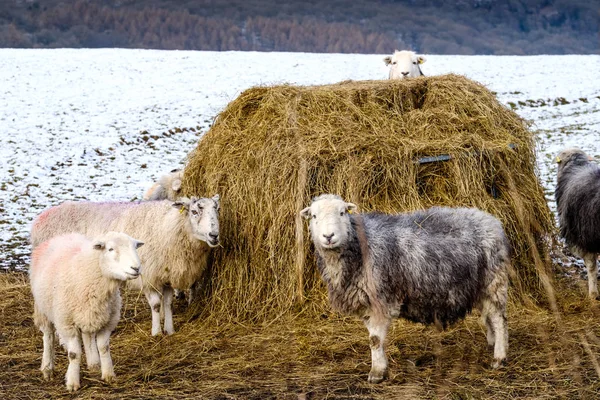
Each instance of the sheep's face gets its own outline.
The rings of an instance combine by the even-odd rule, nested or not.
[[[561,172],[564,167],[571,162],[575,160],[575,165],[580,164],[584,164],[588,162],[593,160],[593,158],[589,156],[582,150],[578,148],[569,148],[560,152],[556,158],[556,162],[558,163],[558,171]]]
[[[421,75],[421,71],[419,65],[424,63],[426,61],[425,57],[418,55],[411,51],[395,51],[394,55],[385,57],[384,60],[385,64],[390,66],[389,79],[402,79],[410,77],[417,77]]]
[[[196,239],[206,242],[211,247],[215,247],[219,245],[219,221],[220,197],[218,194],[210,198],[197,198],[193,197],[189,200],[183,199],[174,203],[174,207],[181,208],[182,211],[187,210],[188,217],[193,234]]]
[[[301,216],[310,220],[310,230],[313,241],[316,245],[326,249],[335,249],[346,242],[350,228],[350,220],[349,213],[357,208],[354,204],[343,201],[339,196],[331,195],[323,195],[314,199],[310,206],[301,211]]]
[[[137,251],[144,243],[129,236],[123,233],[115,232],[109,232],[94,241],[93,249],[101,252],[100,259],[100,265],[104,276],[123,281],[139,277],[141,264]]]

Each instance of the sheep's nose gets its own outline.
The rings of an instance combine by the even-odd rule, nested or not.
[[[218,233],[209,233],[209,237],[213,240],[214,240],[218,239],[218,235],[219,237]]]
[[[410,72],[402,72],[402,75],[407,76],[409,73]]]
[[[328,235],[327,234],[323,234],[323,237],[327,239],[328,241],[332,241],[331,240],[335,234],[333,233],[332,233]]]
[[[139,273],[139,267],[131,267],[131,268],[134,272]]]

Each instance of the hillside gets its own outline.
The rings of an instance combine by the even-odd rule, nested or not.
[[[453,0],[384,0],[361,2],[346,0],[311,0],[299,2],[268,0],[202,0],[198,1],[148,0],[144,1],[112,0],[97,2],[82,0],[69,1],[53,0],[5,0],[0,5],[0,47],[33,48],[49,48],[112,47],[166,49],[317,52],[338,53],[387,53],[396,48],[409,48],[432,54],[595,54],[599,52],[598,25],[599,15],[596,3],[583,0]]]

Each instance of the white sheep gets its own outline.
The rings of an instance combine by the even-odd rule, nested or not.
[[[44,378],[48,379],[52,376],[54,368],[54,330],[58,335],[61,343],[68,352],[69,366],[66,375],[66,386],[68,391],[76,391],[80,388],[81,336],[83,340],[88,368],[92,370],[101,366],[102,379],[109,382],[115,377],[109,346],[109,339],[120,318],[121,298],[119,289],[121,282],[139,277],[140,261],[137,250],[143,243],[123,233],[109,232],[91,240],[85,236],[77,233],[72,233],[55,237],[38,245],[33,252],[30,269],[30,280],[34,303],[34,322],[43,334],[43,352],[41,368]]]
[[[372,361],[368,382],[379,383],[388,375],[388,366],[384,348],[384,341],[393,318],[404,318],[412,321],[444,327],[463,318],[475,307],[480,310],[487,329],[488,344],[495,347],[493,367],[499,367],[505,360],[508,341],[506,310],[510,249],[508,240],[499,221],[491,215],[475,208],[452,208],[438,207],[402,214],[385,214],[381,213],[351,214],[356,208],[354,204],[344,202],[340,196],[328,194],[315,198],[310,206],[301,211],[301,216],[310,219],[310,230],[317,257],[318,267],[327,286],[332,307],[341,312],[362,318],[369,332]]]
[[[419,66],[427,60],[424,56],[418,55],[414,52],[405,50],[401,51],[396,50],[392,56],[388,56],[383,59],[386,66],[390,65],[389,79],[402,79],[410,77],[424,76]]]
[[[163,200],[165,199],[174,201],[181,197],[181,187],[183,175],[183,170],[179,169],[173,169],[167,174],[162,175],[144,194],[142,200],[146,201],[151,200]]]
[[[182,197],[182,188],[183,170],[179,169],[173,169],[168,173],[161,176],[145,193],[142,199],[143,201],[158,200],[168,200],[175,201],[181,197]],[[192,303],[194,296],[195,289],[198,284],[194,283],[187,292],[186,294],[178,289],[174,289],[174,296],[179,299],[183,299],[187,296],[188,305]]]
[[[211,198],[182,198],[176,202],[166,200],[135,203],[129,202],[107,202],[103,203],[83,202],[67,202],[47,210],[38,216],[32,225],[31,240],[34,247],[43,241],[56,235],[72,231],[92,235],[108,230],[122,231],[145,242],[145,246],[139,251],[144,267],[141,277],[128,283],[129,287],[142,289],[152,310],[152,335],[158,335],[161,331],[160,309],[164,310],[164,331],[168,334],[174,333],[171,307],[174,288],[186,290],[199,279],[207,264],[210,248],[219,246],[219,194]]]

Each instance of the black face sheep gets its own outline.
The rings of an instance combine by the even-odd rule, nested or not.
[[[393,318],[403,318],[416,322],[445,326],[461,319],[475,307],[480,310],[487,329],[487,341],[494,349],[494,367],[498,367],[505,359],[508,343],[506,316],[509,258],[509,244],[500,222],[492,216],[478,209],[437,207],[411,213],[392,215],[378,213],[350,214],[357,207],[336,195],[326,194],[315,198],[310,206],[300,212],[303,217],[310,219],[310,231],[316,252],[318,267],[328,289],[330,303],[335,310],[362,318],[369,332],[372,361],[372,366],[368,379],[370,383],[379,383],[387,376],[388,370],[384,347],[386,334]]]
[[[139,277],[140,260],[136,251],[143,243],[122,233],[110,232],[91,240],[81,234],[73,233],[57,236],[41,244],[33,251],[30,272],[31,289],[34,299],[34,324],[43,332],[43,353],[41,369],[45,378],[50,379],[54,369],[54,330],[58,335],[60,341],[68,352],[69,366],[66,375],[66,386],[69,391],[74,391],[80,388],[81,335],[83,340],[88,368],[95,369],[101,366],[102,378],[109,383],[114,377],[113,365],[109,349],[109,339],[120,318],[121,300],[119,289],[121,282]]]
[[[600,253],[600,166],[592,162],[591,158],[582,150],[575,148],[563,150],[557,157],[558,164],[557,183],[555,194],[560,230],[560,234],[576,254],[582,257],[587,268],[588,276],[588,293],[590,298],[598,299],[597,276],[597,258]]]
[[[109,230],[121,231],[145,241],[145,245],[139,252],[144,267],[140,278],[129,282],[128,287],[143,289],[152,311],[152,336],[161,333],[160,321],[161,307],[164,312],[164,331],[168,334],[174,333],[171,307],[174,288],[187,289],[199,279],[207,264],[210,248],[219,246],[219,194],[211,198],[183,198],[175,202],[167,200],[135,203],[129,202],[109,202],[101,203],[69,201],[45,211],[34,220],[31,233],[31,240],[34,248],[40,243],[54,236],[68,232],[77,232],[89,235],[94,235]]]

